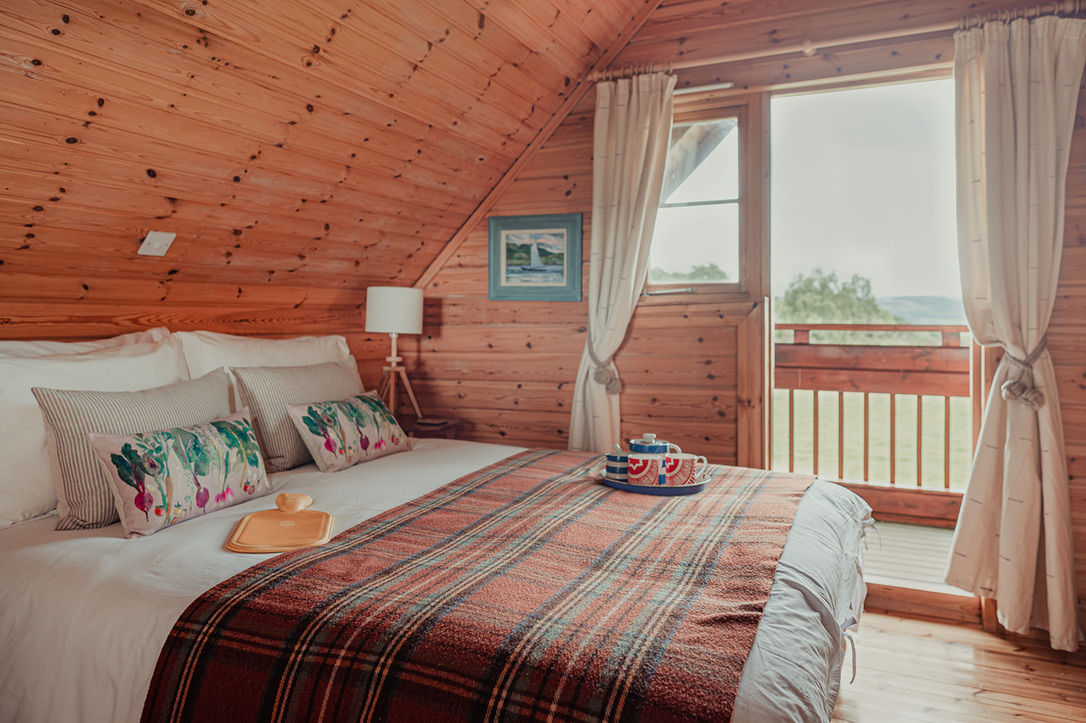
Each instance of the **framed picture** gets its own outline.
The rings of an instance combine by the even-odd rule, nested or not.
[[[582,265],[581,234],[582,217],[580,213],[566,214],[489,217],[489,300],[526,300],[581,301],[581,269]]]

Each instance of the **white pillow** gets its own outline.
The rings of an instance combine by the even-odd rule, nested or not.
[[[133,391],[175,383],[189,378],[180,341],[170,337],[163,341],[130,345],[85,354],[48,356],[35,358],[0,358],[0,528],[47,513],[57,504],[52,466],[46,443],[46,428],[42,414],[31,391],[32,387],[105,391]]]
[[[273,339],[249,337],[205,331],[190,332],[178,332],[173,335],[181,340],[186,361],[191,375],[194,379],[222,367],[260,367],[302,366],[346,360],[351,355],[345,338],[338,335],[284,339]],[[231,373],[231,412],[236,412],[243,406],[233,373]]]
[[[0,340],[0,358],[28,358],[57,355],[68,355],[108,349],[134,344],[161,341],[170,335],[169,329],[162,327],[156,327],[143,331],[128,333],[105,339],[75,342],[64,342],[43,340],[27,341],[18,341]]]

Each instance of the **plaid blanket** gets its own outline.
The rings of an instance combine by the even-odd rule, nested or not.
[[[694,496],[656,497],[617,491],[596,483],[602,457],[576,452],[536,450],[517,454],[352,528],[324,546],[287,553],[257,565],[203,594],[178,620],[161,653],[145,703],[143,720],[377,721],[727,721],[730,717],[740,679],[798,503],[813,478],[714,465],[706,491]]]

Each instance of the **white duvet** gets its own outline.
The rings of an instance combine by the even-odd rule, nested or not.
[[[447,440],[419,440],[414,451],[381,458],[335,474],[323,474],[312,465],[271,476],[273,494],[197,518],[145,538],[123,539],[120,524],[97,530],[57,532],[53,515],[0,531],[0,721],[137,721],[160,649],[174,623],[187,606],[204,591],[268,556],[229,553],[223,546],[239,518],[251,512],[274,507],[274,492],[303,492],[315,499],[313,507],[335,515],[335,535],[362,521],[522,449],[513,447]],[[869,510],[859,498],[835,485],[817,481],[805,495],[781,560],[767,607],[741,682],[734,721],[829,721],[839,684],[843,626],[858,617],[864,588],[860,579],[860,542]]]

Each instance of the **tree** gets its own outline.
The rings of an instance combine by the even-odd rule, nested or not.
[[[870,279],[855,274],[847,281],[840,280],[835,272],[826,273],[819,266],[809,275],[798,274],[789,285],[783,296],[775,299],[775,319],[777,323],[876,324],[909,324],[907,320],[880,307],[873,294]],[[893,345],[900,344],[928,344],[932,342],[924,332],[840,331],[813,331],[811,339],[812,343]],[[790,332],[777,332],[778,343],[790,341]],[[938,345],[938,335],[934,334],[934,345]]]
[[[783,296],[776,299],[775,317],[779,323],[906,324],[906,320],[880,308],[873,294],[870,280],[855,274],[847,281],[840,280],[835,272],[826,273],[819,266],[809,275],[798,274],[789,285]]]
[[[650,283],[670,284],[675,283],[718,283],[727,281],[727,273],[714,262],[708,264],[692,266],[690,270],[685,272],[670,272],[657,268],[651,268],[649,276]]]

